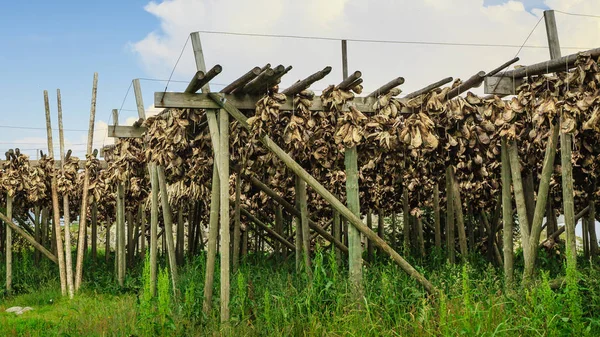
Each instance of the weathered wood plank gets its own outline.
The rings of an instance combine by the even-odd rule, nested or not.
[[[223,106],[211,99],[208,95],[215,95],[221,99],[224,104],[230,104],[240,110],[254,110],[258,101],[263,96],[259,95],[240,95],[216,93],[206,94],[176,93],[170,92],[164,93],[158,91],[155,95],[155,107],[160,108],[184,108],[207,109],[218,109]],[[377,99],[373,97],[357,97],[345,107],[343,111],[348,111],[348,106],[352,105],[362,112],[369,113],[374,113],[373,105]],[[319,97],[315,97],[309,109],[312,111],[324,111],[322,102]],[[281,105],[281,110],[293,110],[293,98],[288,96],[286,102]],[[408,108],[403,108],[400,113],[410,113],[413,111]]]
[[[108,136],[115,138],[142,138],[143,134],[148,128],[142,127],[127,126],[115,125],[108,125]]]
[[[493,76],[484,78],[484,94],[505,95],[511,95],[516,94],[516,89],[524,82],[524,78],[512,78],[500,76]]]

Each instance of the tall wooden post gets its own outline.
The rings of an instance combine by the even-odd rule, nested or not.
[[[436,182],[434,186],[433,205],[434,216],[435,246],[439,249],[441,249],[441,226],[440,215],[439,192],[439,184]]]
[[[81,287],[83,273],[84,245],[85,238],[87,234],[87,215],[90,172],[86,166],[84,174],[81,210],[79,225],[79,231],[75,283],[75,292]],[[93,140],[95,119],[96,107],[96,101],[98,77],[98,73],[94,73],[93,81],[92,94],[89,123],[87,145],[87,156],[92,156],[93,148]]]
[[[447,168],[446,173],[446,197],[447,201],[446,208],[446,227],[447,239],[448,261],[453,264],[456,262],[455,257],[455,237],[454,232],[455,226],[454,222],[455,218],[454,205],[454,190],[451,178]]]
[[[385,240],[385,229],[384,227],[385,223],[385,219],[383,211],[384,210],[380,207],[378,210],[378,230],[377,232],[379,237],[383,240]],[[378,247],[378,255],[382,255],[382,250]]]
[[[573,186],[572,161],[572,135],[560,131],[561,158],[562,185],[563,199],[563,211],[566,230],[566,244],[567,264],[575,269],[577,256],[574,214],[574,195]],[[561,53],[559,40],[554,11],[552,10],[545,10],[544,16],[551,59],[561,58]],[[560,119],[562,125],[563,121],[563,117],[561,114]]]
[[[221,226],[220,231],[220,250],[221,262],[220,266],[221,274],[220,282],[221,294],[221,323],[229,321],[230,278],[230,234],[229,230],[230,226],[229,177],[230,176],[229,169],[229,114],[223,110],[219,113],[220,148],[219,159],[220,191],[220,222]]]
[[[403,203],[402,201],[403,209],[403,251],[405,256],[410,255],[410,228],[411,228],[410,224],[409,203],[409,193],[408,188],[406,183],[403,187]]]
[[[238,172],[235,179],[235,193],[234,216],[234,220],[233,243],[233,273],[236,273],[239,267],[241,230],[240,213],[241,184],[241,180],[240,173]]]
[[[460,194],[460,189],[452,166],[448,166],[448,170],[452,184],[453,192],[453,196],[456,225],[459,239],[459,246],[461,254],[461,259],[466,259],[468,254],[467,241],[465,230],[465,225],[463,212],[462,207],[462,200]]]
[[[159,187],[158,178],[155,173],[156,169],[156,164],[150,162],[149,167],[149,171],[151,186],[151,210],[150,233],[150,255],[149,259],[150,265],[150,281],[151,283],[150,288],[152,296],[156,296],[157,266],[158,245],[157,241],[158,219],[159,215],[158,210],[158,201]]]
[[[141,203],[139,206],[138,212],[140,220],[140,257],[143,262],[145,260],[146,248],[146,217],[144,207]]]
[[[12,293],[12,231],[8,224],[6,224],[6,242],[5,246],[6,254],[6,290],[8,294]],[[12,209],[13,197],[7,193],[6,198],[6,214],[7,218],[12,220]],[[9,160],[9,158],[6,159]]]
[[[69,196],[65,193],[63,196],[63,214],[65,233],[65,263],[67,282],[67,286],[69,297],[72,299],[74,295],[73,274],[71,244],[70,221]],[[62,117],[62,103],[60,89],[57,89],[57,103],[58,115],[59,137],[61,168],[62,173],[64,174],[65,153],[64,142],[63,122]]]
[[[94,201],[92,205],[92,209],[91,220],[92,224],[91,241],[91,252],[93,261],[96,262],[97,260],[97,216],[98,210],[96,201]]]
[[[184,264],[184,206],[180,204],[177,214],[177,216],[176,249],[177,262],[180,266]]]
[[[308,223],[307,193],[306,182],[300,178],[301,177],[296,176],[296,193],[299,199],[299,207],[301,215],[300,219],[302,235],[302,243],[304,259],[304,265],[308,276],[311,281],[313,275],[310,255],[311,251],[310,246],[310,231]]]
[[[282,206],[278,205],[277,205],[275,209],[275,227],[276,233],[282,236],[283,237],[284,236],[283,229],[283,211]],[[279,241],[275,241],[275,255],[276,253],[280,259],[282,256],[282,251],[287,249],[286,247],[282,245]]]
[[[165,228],[163,236],[166,244],[167,254],[171,275],[172,285],[175,296],[177,296],[177,282],[178,276],[173,233],[173,224],[171,206],[170,208],[165,172],[163,166],[157,166],[155,172],[154,172],[157,176],[159,184],[159,188],[161,195],[161,199],[163,214],[163,220]]]
[[[38,205],[34,207],[34,216],[35,222],[34,237],[36,241],[37,242],[43,245],[43,242],[41,238],[41,227],[42,227],[41,223],[40,214],[41,210],[39,205]],[[38,266],[41,254],[38,250],[34,250],[34,262],[37,268],[37,266]]]
[[[360,218],[359,184],[358,179],[358,156],[356,147],[345,149],[346,188],[346,192],[348,209],[355,215]],[[362,298],[362,257],[361,236],[359,231],[353,226],[348,226],[349,273],[350,282],[357,288],[357,298]],[[348,75],[347,41],[342,39],[342,58],[343,78],[346,79]]]
[[[372,241],[366,240],[367,248],[367,260],[369,263],[373,263],[374,249]],[[371,209],[367,209],[366,219],[367,225],[368,228],[372,230],[373,228],[373,222],[372,218],[373,216],[372,211]]]
[[[341,242],[342,242],[341,223],[339,212],[338,212],[334,210],[333,213],[333,235],[335,239]],[[336,263],[339,269],[340,265],[341,267],[342,259],[342,252],[339,248],[335,247]]]
[[[105,235],[106,240],[105,243],[105,263],[108,263],[110,260],[110,246],[111,248],[110,241],[111,240],[110,235],[111,221],[110,217],[107,217],[105,225],[106,234]]]
[[[124,287],[125,269],[126,271],[125,262],[125,240],[126,238],[125,231],[124,188],[123,184],[119,182],[117,185],[117,199],[116,204],[117,208],[117,212],[116,216],[117,220],[117,273],[119,286]]]
[[[65,258],[61,232],[60,219],[60,213],[58,196],[56,175],[53,175],[51,179],[51,193],[53,213],[54,239],[56,254],[58,262],[61,287],[61,292],[63,296],[67,294],[66,271],[64,258]],[[46,120],[48,147],[48,155],[50,158],[54,158],[54,151],[52,137],[52,133],[50,113],[48,93],[45,89],[44,93],[44,97]]]
[[[299,273],[302,265],[303,239],[303,234],[301,220],[301,216],[294,216],[295,228],[295,262],[296,272]],[[295,180],[295,207],[300,210],[300,203],[301,193],[299,190],[301,189],[300,182],[300,178],[296,177]]]

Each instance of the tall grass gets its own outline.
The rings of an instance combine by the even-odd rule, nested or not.
[[[128,285],[123,289],[117,288],[110,266],[86,260],[88,273],[83,293],[72,302],[59,298],[55,267],[49,264],[35,269],[31,263],[31,254],[18,255],[15,265],[15,285],[19,285],[19,295],[3,298],[0,309],[10,305],[30,305],[36,307],[35,318],[28,322],[27,317],[13,317],[0,312],[0,330],[6,335],[52,335],[96,335],[92,321],[109,326],[100,330],[106,335],[167,336],[202,336],[216,334],[240,336],[499,336],[600,336],[600,270],[590,262],[580,264],[580,271],[555,268],[542,274],[536,284],[528,289],[515,288],[514,292],[504,292],[502,271],[476,256],[470,257],[469,262],[461,265],[445,264],[442,252],[432,252],[429,258],[419,262],[420,270],[442,293],[433,299],[393,263],[381,257],[364,269],[364,297],[358,303],[347,278],[346,266],[337,266],[333,250],[323,251],[319,247],[313,257],[313,279],[309,280],[304,273],[296,274],[293,262],[284,263],[277,259],[266,259],[264,255],[247,257],[232,278],[231,322],[225,331],[219,322],[219,273],[216,267],[213,310],[206,315],[202,313],[205,256],[201,255],[191,260],[181,269],[178,298],[173,297],[167,268],[160,268],[156,298],[149,294],[149,263],[139,263],[128,271]],[[555,275],[564,275],[564,285],[558,289],[553,289]],[[89,310],[92,300],[96,309],[91,317]],[[78,312],[67,309],[77,303]],[[47,304],[52,297],[59,303]],[[40,291],[40,279],[46,286]]]

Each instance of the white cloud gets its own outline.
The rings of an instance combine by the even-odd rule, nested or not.
[[[485,7],[482,0],[430,0],[424,1],[398,0],[365,1],[361,0],[310,1],[278,0],[247,1],[241,0],[203,1],[185,0],[170,0],[159,3],[151,2],[144,8],[160,20],[160,28],[131,45],[149,74],[162,79],[169,75],[190,32],[201,30],[385,40],[491,43],[520,45],[542,15],[542,10],[527,11],[523,3],[516,1]],[[366,91],[371,90],[397,76],[405,77],[404,92],[409,92],[447,76],[466,78],[480,70],[490,70],[514,56],[518,48],[489,48],[400,44],[381,44],[349,42],[349,70],[362,70]],[[293,65],[294,69],[283,79],[283,87],[328,65],[335,69],[325,80],[313,86],[318,90],[341,79],[340,43],[336,41],[303,40],[206,34],[201,35],[207,66],[222,64],[224,71],[213,83],[227,84],[253,67],[267,63]],[[556,13],[562,46],[578,46],[591,47],[600,45],[600,20],[570,16]],[[600,2],[596,0],[546,0],[547,6],[565,11],[581,13],[600,13]],[[188,78],[196,71],[189,42],[175,73],[175,77]],[[524,49],[520,54],[522,64],[535,63],[549,58],[546,49]],[[547,45],[543,21],[528,41],[528,45]],[[577,50],[563,50],[564,56]],[[214,84],[213,91],[222,87]]]

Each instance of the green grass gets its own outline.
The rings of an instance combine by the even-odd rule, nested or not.
[[[0,305],[0,331],[2,336],[125,336],[135,331],[137,313],[135,295],[127,294],[119,296],[86,292],[79,294],[72,300],[60,296],[60,290],[57,286],[44,288],[32,293],[17,296],[9,299]],[[35,309],[18,316],[12,313],[6,313],[5,309],[12,306],[30,306]]]
[[[600,272],[596,266],[582,261],[578,272],[569,271],[566,286],[558,290],[551,290],[549,280],[558,275],[566,275],[559,259],[549,273],[542,273],[534,287],[507,292],[504,288],[502,272],[475,255],[467,265],[447,265],[437,252],[422,261],[411,261],[442,293],[436,298],[430,297],[395,265],[383,257],[365,269],[364,298],[358,300],[347,281],[347,272],[335,265],[334,255],[318,252],[313,258],[313,281],[309,282],[305,275],[295,273],[293,262],[285,263],[263,255],[250,255],[231,279],[231,320],[228,326],[219,325],[219,270],[216,266],[213,311],[206,315],[202,313],[202,305],[205,264],[203,255],[196,257],[180,269],[179,297],[173,296],[165,261],[161,260],[157,298],[148,297],[148,270],[141,261],[128,270],[125,289],[117,288],[112,265],[94,264],[88,260],[83,291],[70,301],[60,296],[59,286],[52,267],[34,268],[23,259],[21,266],[29,267],[29,272],[18,272],[15,278],[15,285],[20,285],[18,294],[10,296],[3,294],[0,303],[0,336],[189,336],[225,335],[238,336],[535,336],[600,336]],[[20,316],[4,313],[4,309],[13,305],[31,306],[36,309]],[[38,288],[31,286],[39,279]],[[15,263],[15,271],[21,267]]]

